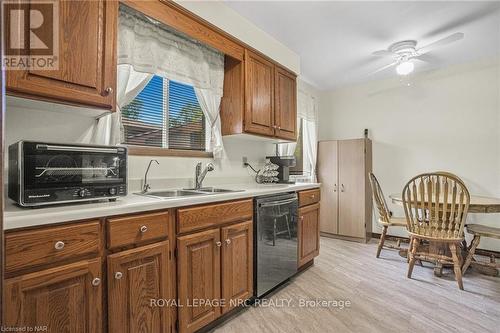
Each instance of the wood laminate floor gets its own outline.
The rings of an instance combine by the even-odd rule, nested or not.
[[[459,290],[451,270],[445,270],[442,278],[435,277],[431,268],[415,266],[412,279],[406,279],[407,262],[394,251],[383,250],[380,259],[375,259],[376,243],[362,244],[322,237],[320,255],[316,260],[315,265],[292,280],[292,282],[268,298],[277,305],[269,307],[253,307],[242,312],[216,329],[216,333],[235,332],[475,332],[500,332],[500,278],[481,275],[470,269],[464,277],[465,292]],[[337,300],[350,301],[351,305],[342,309],[333,307],[299,307],[300,299],[313,301],[318,300]],[[291,301],[290,306],[278,307],[280,300]]]

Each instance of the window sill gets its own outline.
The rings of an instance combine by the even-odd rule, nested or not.
[[[171,149],[153,147],[141,146],[136,146],[128,145],[128,154],[138,156],[161,156],[184,157],[212,158],[213,158],[213,153],[209,152],[189,150]]]

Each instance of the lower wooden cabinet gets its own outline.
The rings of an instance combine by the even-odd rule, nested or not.
[[[85,260],[74,263],[19,276],[5,281],[5,305],[4,309],[5,327],[26,327],[48,332],[86,332],[90,333],[101,332],[103,324],[102,307],[102,290],[101,259],[97,258],[92,260]]]
[[[229,311],[238,300],[244,301],[253,295],[253,254],[252,221],[248,221],[221,228],[218,228],[179,237],[177,241],[178,259],[178,294],[180,306],[178,310],[179,332],[194,332],[218,318],[221,314]]]
[[[172,286],[170,273],[169,240],[160,242],[109,255],[107,263],[108,269],[108,314],[109,332],[157,332],[168,333],[172,331],[171,314],[174,305],[163,301],[172,299]]]
[[[219,317],[221,312],[219,306],[195,304],[195,302],[216,300],[220,299],[220,250],[221,246],[220,237],[220,229],[214,229],[206,231],[200,232],[186,236],[178,237],[177,243],[178,259],[178,290],[179,306],[178,310],[179,332],[193,332],[209,323]]]
[[[310,261],[319,254],[319,211],[320,205],[317,203],[299,208],[298,235],[298,265],[299,267]]]
[[[226,313],[238,305],[238,301],[243,301],[249,298],[253,295],[253,222],[249,221],[226,227],[221,229],[223,243],[222,246],[222,297],[226,302],[226,306],[222,307],[222,313]]]

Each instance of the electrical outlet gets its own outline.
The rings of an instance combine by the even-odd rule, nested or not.
[[[244,167],[246,167],[248,162],[248,160],[246,156],[242,157],[243,168]]]

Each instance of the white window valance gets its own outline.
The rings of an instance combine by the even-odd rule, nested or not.
[[[200,89],[208,89],[218,95],[222,96],[224,76],[224,55],[220,52],[196,41],[134,10],[122,5],[120,7],[118,45],[118,64],[129,64],[137,71],[159,75],[174,81],[188,84]]]

